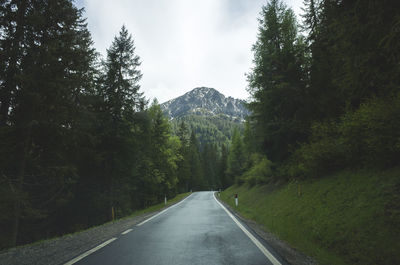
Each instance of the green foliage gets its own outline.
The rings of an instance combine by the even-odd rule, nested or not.
[[[62,210],[73,198],[73,188],[78,179],[77,167],[74,161],[77,149],[77,126],[80,111],[85,109],[80,103],[84,90],[90,91],[93,87],[95,53],[91,46],[92,42],[81,12],[72,5],[71,1],[63,0],[42,2],[28,1],[2,1],[0,27],[1,59],[3,66],[0,71],[0,80],[1,92],[0,97],[1,107],[0,122],[1,148],[0,177],[6,191],[0,197],[8,196],[4,211],[8,209],[7,216],[0,224],[2,228],[7,227],[2,238],[1,246],[12,246],[18,243],[40,238],[45,233],[54,233],[56,223],[62,221],[59,215]],[[30,229],[30,224],[38,224],[36,229]]]
[[[339,125],[339,130],[343,138],[344,143],[347,148],[347,161],[353,164],[367,166],[373,163],[377,167],[390,167],[397,164],[400,153],[400,94],[393,98],[374,98],[363,104],[354,113],[346,113]]]
[[[178,177],[179,181],[178,186],[180,191],[210,190],[211,189],[215,190],[221,187],[224,183],[227,187],[225,171],[226,169],[227,151],[225,146],[223,146],[220,153],[217,145],[205,144],[202,148],[200,145],[194,130],[191,131],[190,136],[188,127],[184,121],[181,121],[177,133],[176,133],[181,140],[181,142],[187,144],[182,144],[178,154],[182,157],[178,164]]]
[[[224,144],[228,144],[232,136],[232,128],[237,127],[241,128],[242,126],[240,122],[234,121],[225,115],[220,114],[213,116],[191,115],[182,116],[178,118],[171,121],[173,131],[178,134],[179,129],[182,122],[185,122],[192,132],[194,131],[201,147],[205,146],[207,144],[217,144],[219,147]]]
[[[140,91],[140,59],[135,53],[134,43],[126,28],[122,28],[107,51],[107,58],[101,65],[92,46],[92,41],[81,12],[68,0],[40,2],[28,1],[1,1],[0,6],[0,37],[1,61],[0,78],[0,201],[0,210],[4,213],[0,218],[0,248],[10,247],[82,229],[109,221],[112,206],[118,219],[135,211],[162,201],[165,197],[174,197],[178,189],[178,163],[183,159],[181,153],[181,140],[171,134],[170,126],[156,101],[148,110],[146,101]]]
[[[306,98],[306,87],[305,83],[306,75],[303,65],[305,61],[305,44],[297,33],[297,25],[293,11],[285,6],[281,1],[273,0],[262,8],[257,42],[253,46],[255,66],[248,75],[249,90],[254,100],[247,105],[253,113],[251,118],[255,121],[254,126],[257,141],[258,151],[265,154],[273,161],[279,162],[286,159],[291,154],[291,148],[299,142],[306,139],[306,129],[309,122]]]
[[[230,184],[233,184],[234,179],[235,180],[239,183],[243,182],[242,181],[240,177],[244,171],[245,167],[245,161],[244,150],[243,146],[242,137],[239,132],[237,128],[235,128],[233,132],[232,141],[230,147],[228,156],[227,161],[227,169],[226,173],[228,177]]]
[[[245,148],[248,159],[254,153],[265,154],[273,163],[273,175],[279,178],[324,176],[342,168],[360,168],[364,167],[385,168],[395,166],[398,154],[398,110],[399,68],[396,62],[400,58],[398,43],[393,42],[399,25],[399,12],[390,7],[395,1],[344,1],[306,0],[303,28],[308,35],[306,39],[297,33],[295,18],[290,10],[278,0],[273,0],[262,8],[258,38],[253,48],[254,54],[254,67],[248,75],[249,91],[253,97],[248,107],[253,111],[245,131]]]
[[[339,168],[342,168],[346,162],[346,148],[342,140],[338,136],[338,125],[334,122],[327,122],[323,123],[315,123],[312,127],[312,134],[310,142],[302,144],[295,152],[289,161],[287,166],[285,169],[289,176],[295,177],[300,176],[304,177],[319,176],[325,175]]]
[[[348,167],[367,167],[384,168],[393,166],[397,164],[397,158],[400,154],[399,134],[400,126],[399,120],[400,116],[400,98],[399,96],[389,99],[382,99],[374,98],[363,104],[356,111],[347,113],[339,122],[316,123],[312,128],[312,135],[310,143],[304,144],[297,150],[290,163],[289,172],[292,176],[322,176],[339,168]]]
[[[268,160],[265,156],[258,154],[255,153],[251,155],[250,161],[251,165],[249,169],[244,173],[242,177],[244,182],[245,182],[252,186],[258,184],[262,184],[268,182],[272,175],[272,171],[271,168],[272,162]]]

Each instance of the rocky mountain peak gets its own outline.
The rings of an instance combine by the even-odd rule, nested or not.
[[[230,97],[226,97],[215,89],[206,87],[198,87],[177,98],[171,100],[161,104],[161,107],[166,114],[172,119],[192,114],[211,116],[221,114],[228,116],[233,119],[243,120],[250,112],[244,107],[244,101]]]

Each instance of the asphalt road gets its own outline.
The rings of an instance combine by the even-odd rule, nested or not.
[[[231,217],[223,207],[216,201],[212,192],[196,192],[183,201],[152,218],[127,230],[125,234],[121,234],[95,249],[88,252],[66,264],[93,265],[157,265],[161,264],[172,265],[216,264],[239,265],[252,264],[257,265],[261,264],[288,265],[258,238],[250,232],[247,227]]]

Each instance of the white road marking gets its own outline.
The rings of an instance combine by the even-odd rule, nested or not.
[[[225,211],[233,220],[239,227],[250,239],[260,250],[269,260],[273,265],[282,265],[263,245],[240,223],[226,208],[224,205],[223,205],[216,199],[214,193],[213,196],[216,201]]]
[[[74,264],[84,258],[91,254],[107,245],[117,239],[118,238],[110,238],[112,239],[108,240],[94,248],[88,251],[87,251],[79,256],[64,264],[65,265],[70,265]]]
[[[151,217],[145,220],[138,224],[136,225],[139,226],[140,226],[153,219],[170,209],[182,203],[183,202],[193,194],[191,194],[184,199],[178,203],[175,204],[167,208],[155,215],[154,215]]]
[[[132,231],[132,229],[129,229],[125,231],[120,234],[124,235]]]

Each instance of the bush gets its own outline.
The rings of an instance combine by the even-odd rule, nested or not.
[[[266,183],[271,176],[272,172],[271,168],[272,162],[265,157],[265,156],[258,154],[252,154],[250,160],[251,165],[248,171],[245,172],[242,177],[243,181],[247,183],[252,186],[258,184]]]
[[[309,143],[302,144],[293,154],[287,166],[287,174],[292,177],[305,176],[312,176],[314,177],[324,175],[335,170],[336,169],[342,167],[346,163],[345,159],[346,147],[338,131],[338,124],[335,122],[326,122],[324,123],[315,123],[312,127],[312,136]]]
[[[392,166],[398,163],[398,158],[400,154],[400,95],[395,97],[387,99],[380,99],[374,98],[361,105],[359,109],[353,113],[346,114],[341,122],[339,130],[344,139],[344,143],[348,148],[347,159],[354,164],[365,166],[366,165],[373,165],[376,167],[383,167]]]
[[[334,172],[346,167],[366,167],[377,168],[390,167],[396,165],[400,156],[400,95],[392,98],[373,98],[361,105],[356,111],[346,113],[338,122],[331,122],[315,123],[312,127],[312,134],[309,143],[303,144],[294,152],[287,166],[287,172],[291,177],[306,176],[319,176]]]

